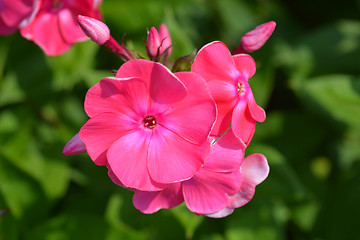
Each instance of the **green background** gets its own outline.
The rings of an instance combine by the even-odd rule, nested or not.
[[[68,157],[61,156],[63,147],[88,119],[82,107],[87,89],[121,65],[122,61],[105,48],[89,41],[76,44],[71,51],[59,57],[46,57],[38,46],[16,34],[0,38],[0,209],[10,209],[0,216],[0,239],[10,240],[25,239],[37,240],[94,239],[201,239],[205,240],[300,239],[359,239],[360,199],[360,0],[339,1],[231,0],[179,0],[175,1],[105,0],[101,7],[105,21],[110,28],[113,36],[120,41],[124,34],[128,46],[145,54],[146,29],[166,22],[173,41],[173,59],[188,54],[214,40],[222,40],[231,50],[237,46],[242,35],[262,23],[272,20],[278,22],[275,32],[262,49],[251,54],[257,62],[257,73],[249,81],[257,101],[267,111],[267,120],[257,126],[255,135],[246,153],[258,152],[267,156],[271,170],[268,178],[258,186],[253,200],[224,219],[211,219],[194,215],[182,205],[172,210],[163,210],[151,215],[142,214],[132,206],[132,193],[113,184],[107,175],[106,167],[97,167],[86,154]]]

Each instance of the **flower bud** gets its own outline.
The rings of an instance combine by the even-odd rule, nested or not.
[[[83,31],[90,39],[98,44],[102,45],[110,39],[110,31],[106,24],[100,21],[90,17],[79,15],[78,16],[78,22]]]
[[[86,147],[84,143],[80,138],[78,132],[65,146],[63,150],[62,154],[66,156],[69,155],[75,155],[86,152]]]
[[[159,33],[161,41],[161,43],[160,54],[161,54],[168,49],[168,55],[171,55],[172,49],[172,43],[170,35],[168,30],[165,24],[161,24],[159,28]]]
[[[158,32],[155,27],[151,27],[151,28],[148,34],[146,49],[148,54],[151,59],[156,59],[160,54],[160,49],[161,41],[160,36]]]
[[[233,53],[234,54],[244,53],[248,53],[252,52],[261,48],[269,38],[273,32],[275,28],[276,24],[274,21],[269,21],[271,22],[268,22],[258,26],[253,30],[247,33],[242,37],[240,45],[237,48]]]

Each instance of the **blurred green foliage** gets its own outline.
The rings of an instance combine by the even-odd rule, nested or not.
[[[104,0],[102,7],[104,20],[111,29],[112,35],[120,41],[124,34],[127,45],[144,56],[146,29],[164,22],[168,26],[173,42],[173,59],[189,54],[212,40],[221,40],[234,49],[243,34],[266,21],[274,20],[278,23],[274,34],[261,50],[251,54],[257,62],[257,72],[250,82],[257,101],[267,112],[267,121],[257,125],[255,136],[246,153],[259,152],[267,156],[271,169],[268,179],[258,186],[253,200],[224,219],[212,219],[191,214],[183,205],[171,210],[162,210],[152,215],[142,214],[132,206],[132,193],[113,184],[108,177],[104,167],[96,167],[86,154],[69,157],[61,156],[62,148],[88,118],[83,109],[83,101],[88,88],[122,64],[121,60],[102,47],[89,41],[76,44],[72,50],[59,57],[46,57],[37,46],[17,34],[0,38],[0,210],[9,209],[0,215],[0,239],[11,240],[24,239],[45,240],[79,239],[200,239],[204,240],[307,239],[358,239],[358,220],[360,216],[360,100],[360,1],[315,1],[256,0],[173,0]]]

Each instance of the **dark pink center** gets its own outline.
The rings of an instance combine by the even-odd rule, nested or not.
[[[156,125],[156,120],[154,116],[148,116],[144,118],[143,123],[144,121],[144,126],[147,128],[151,129],[155,127]]]
[[[61,0],[56,0],[52,1],[52,2],[51,6],[52,10],[57,10],[62,7],[63,3]]]

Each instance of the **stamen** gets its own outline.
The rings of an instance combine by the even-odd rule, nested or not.
[[[144,126],[150,129],[154,128],[156,125],[156,120],[154,116],[149,116],[145,117],[143,121],[144,121]]]

